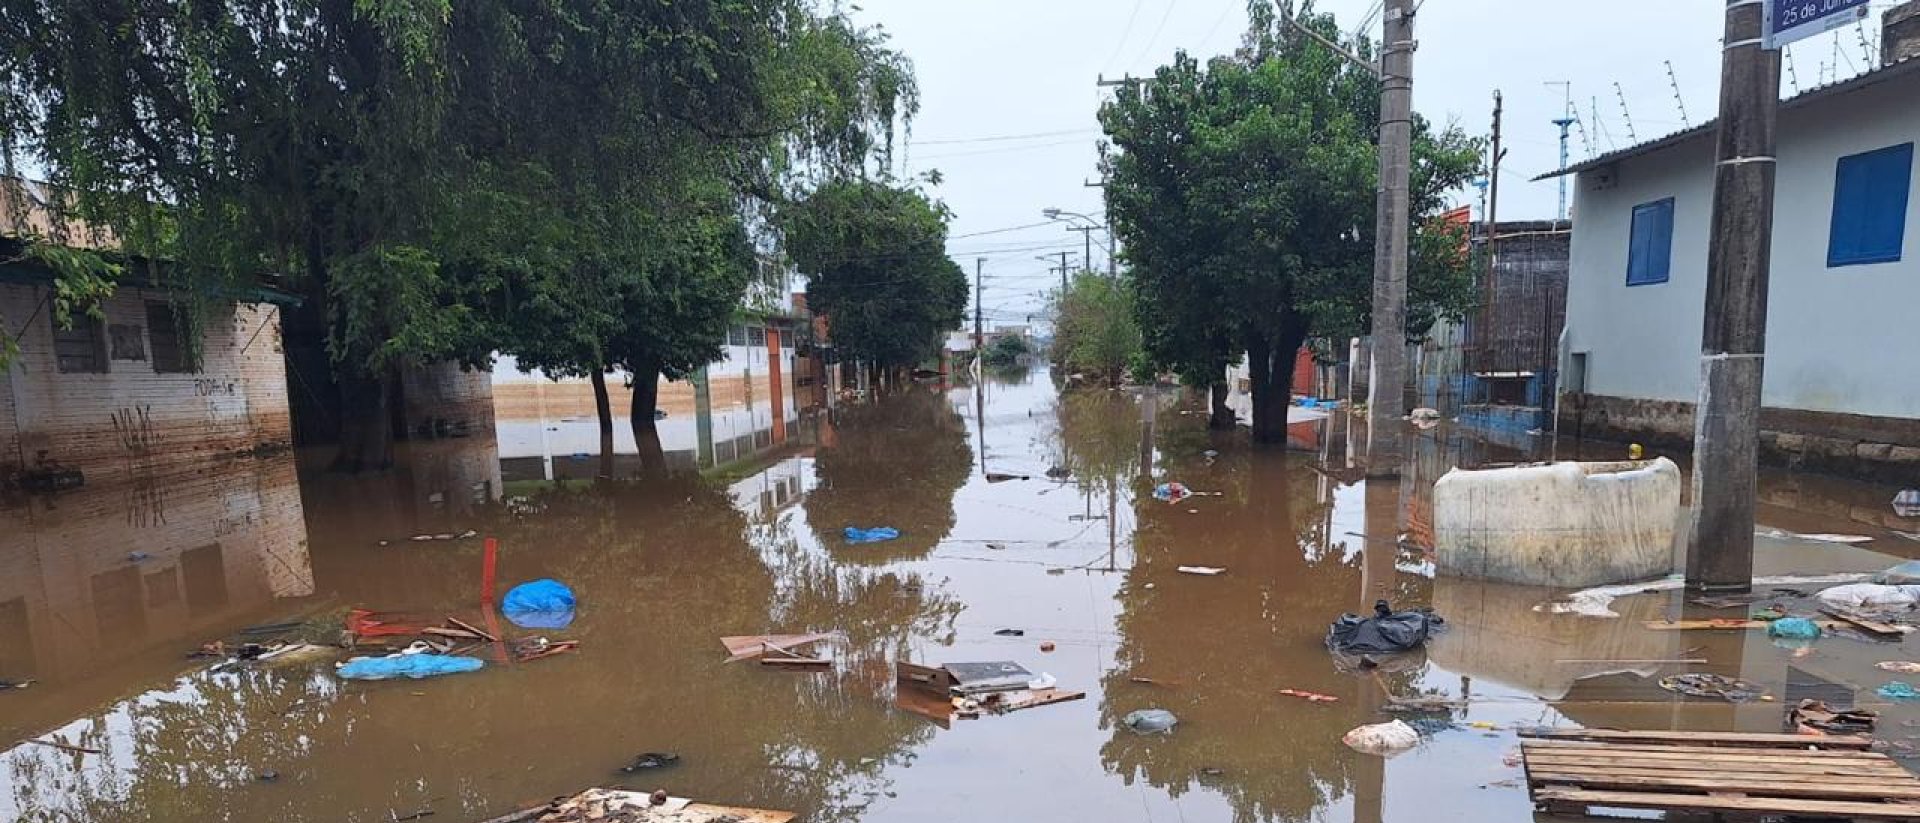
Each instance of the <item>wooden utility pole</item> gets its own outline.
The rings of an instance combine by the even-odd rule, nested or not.
[[[1381,100],[1379,148],[1379,186],[1372,307],[1372,369],[1369,388],[1369,425],[1368,472],[1370,476],[1394,476],[1399,470],[1406,376],[1405,332],[1410,223],[1409,212],[1413,34],[1413,0],[1385,0],[1381,54]]]
[[[1764,48],[1762,5],[1750,0],[1726,0],[1715,183],[1705,299],[1700,397],[1696,412],[1691,516],[1686,574],[1688,588],[1698,591],[1748,591],[1752,580],[1758,442],[1776,167],[1774,152],[1781,60],[1779,51]]]

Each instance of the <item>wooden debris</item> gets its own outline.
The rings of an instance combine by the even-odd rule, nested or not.
[[[1884,755],[1863,750],[1869,739],[1861,737],[1659,731],[1561,730],[1522,730],[1522,758],[1532,799],[1548,811],[1582,813],[1589,807],[1623,808],[1747,815],[1920,821],[1920,781]]]
[[[447,616],[446,621],[455,627],[472,633],[489,642],[499,642],[499,638],[493,634],[451,616]]]
[[[790,652],[831,638],[835,635],[825,633],[806,634],[729,636],[719,638],[730,654],[727,662],[758,658],[774,650]]]
[[[579,641],[568,640],[551,643],[546,648],[517,656],[517,660],[522,663],[573,651],[578,647]]]
[[[998,706],[998,710],[1004,712],[1012,712],[1065,702],[1080,700],[1086,696],[1085,692],[1068,691],[1055,688],[1030,690],[1025,697],[1008,697]]]
[[[522,823],[527,820],[542,823],[788,823],[797,816],[792,812],[722,806],[696,802],[684,798],[658,797],[646,793],[595,788],[529,811],[538,816],[527,816],[529,812],[520,812],[493,819],[485,823]]]
[[[1340,699],[1336,696],[1287,688],[1278,690],[1278,694],[1303,699],[1311,703],[1325,703],[1336,702]]]
[[[942,695],[948,694],[956,684],[954,677],[945,668],[922,666],[899,660],[896,664],[896,678],[901,682],[930,690]]]
[[[422,634],[430,636],[463,640],[486,640],[483,636],[467,630],[455,628],[433,627],[427,627],[422,630]]]
[[[1180,573],[1205,576],[1216,576],[1226,572],[1226,568],[1202,566],[1180,566],[1175,570]]]
[[[1129,677],[1130,682],[1134,683],[1172,688],[1176,688],[1183,685],[1182,681],[1169,680],[1139,676]]]
[[[1770,733],[1709,732],[1665,730],[1572,729],[1522,729],[1519,733],[1522,738],[1565,741],[1580,741],[1616,744],[1655,744],[1721,747],[1778,747],[1863,750],[1868,749],[1873,741],[1866,737],[1832,736],[1813,738],[1799,735]]]
[[[1664,620],[1646,621],[1644,624],[1647,629],[1658,631],[1729,630],[1766,629],[1773,621],[1736,618],[1722,619],[1676,620],[1668,621]],[[1824,620],[1815,622],[1824,629],[1847,627],[1839,621]]]
[[[1820,612],[1880,639],[1898,640],[1913,629],[1909,627],[1898,626],[1855,614],[1845,610],[1830,608],[1822,608]]]

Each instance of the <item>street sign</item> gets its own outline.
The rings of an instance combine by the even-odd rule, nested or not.
[[[1764,0],[1764,48],[1779,49],[1789,43],[1864,20],[1869,12],[1870,0]]]

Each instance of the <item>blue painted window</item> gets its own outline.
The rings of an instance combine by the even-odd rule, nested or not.
[[[1632,215],[1627,285],[1631,286],[1666,283],[1670,275],[1675,200],[1672,197],[1635,206]]]
[[[1910,142],[1870,152],[1843,157],[1838,160],[1830,234],[1828,265],[1832,267],[1899,261],[1901,257],[1912,176],[1914,144]]]

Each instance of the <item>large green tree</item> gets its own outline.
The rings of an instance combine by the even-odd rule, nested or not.
[[[1241,51],[1202,64],[1183,52],[1145,81],[1124,86],[1099,113],[1111,146],[1104,160],[1108,213],[1131,266],[1138,314],[1149,352],[1156,360],[1208,385],[1222,381],[1221,367],[1245,354],[1251,375],[1256,440],[1282,442],[1293,354],[1312,335],[1338,337],[1358,333],[1368,326],[1375,223],[1379,85],[1374,75],[1280,19],[1269,3],[1254,2],[1252,27]],[[1437,316],[1462,313],[1472,300],[1472,283],[1458,246],[1425,237],[1440,229],[1433,220],[1447,196],[1479,173],[1480,144],[1454,127],[1439,132],[1416,118],[1414,148],[1414,224],[1419,254],[1412,263],[1409,328],[1394,334],[1423,334]],[[1332,17],[1284,4],[1277,10],[1330,40],[1343,39]],[[1364,58],[1373,51],[1364,39],[1345,44]]]
[[[1135,296],[1128,280],[1082,271],[1058,298],[1055,308],[1055,348],[1061,362],[1069,372],[1081,374],[1110,386],[1118,385],[1142,353],[1142,334],[1135,318]]]
[[[249,280],[275,272],[308,298],[305,325],[323,330],[339,395],[342,469],[384,466],[391,459],[390,392],[402,364],[452,358],[480,365],[495,348],[521,349],[535,362],[585,374],[620,365],[674,375],[711,356],[746,279],[761,213],[799,169],[859,168],[890,146],[896,118],[911,113],[915,98],[909,66],[881,40],[813,0],[715,0],[687,3],[608,4],[586,0],[152,0],[8,0],[0,9],[0,133],[9,172],[21,159],[73,196],[53,200],[58,209],[113,229],[128,257],[171,260],[198,281]]]
[[[949,213],[945,206],[914,188],[880,180],[847,177],[828,181],[781,212],[790,256],[809,278],[808,305],[830,318],[832,340],[846,358],[862,360],[879,369],[909,368],[936,353],[942,333],[959,327],[968,294],[965,272],[946,255]]]

